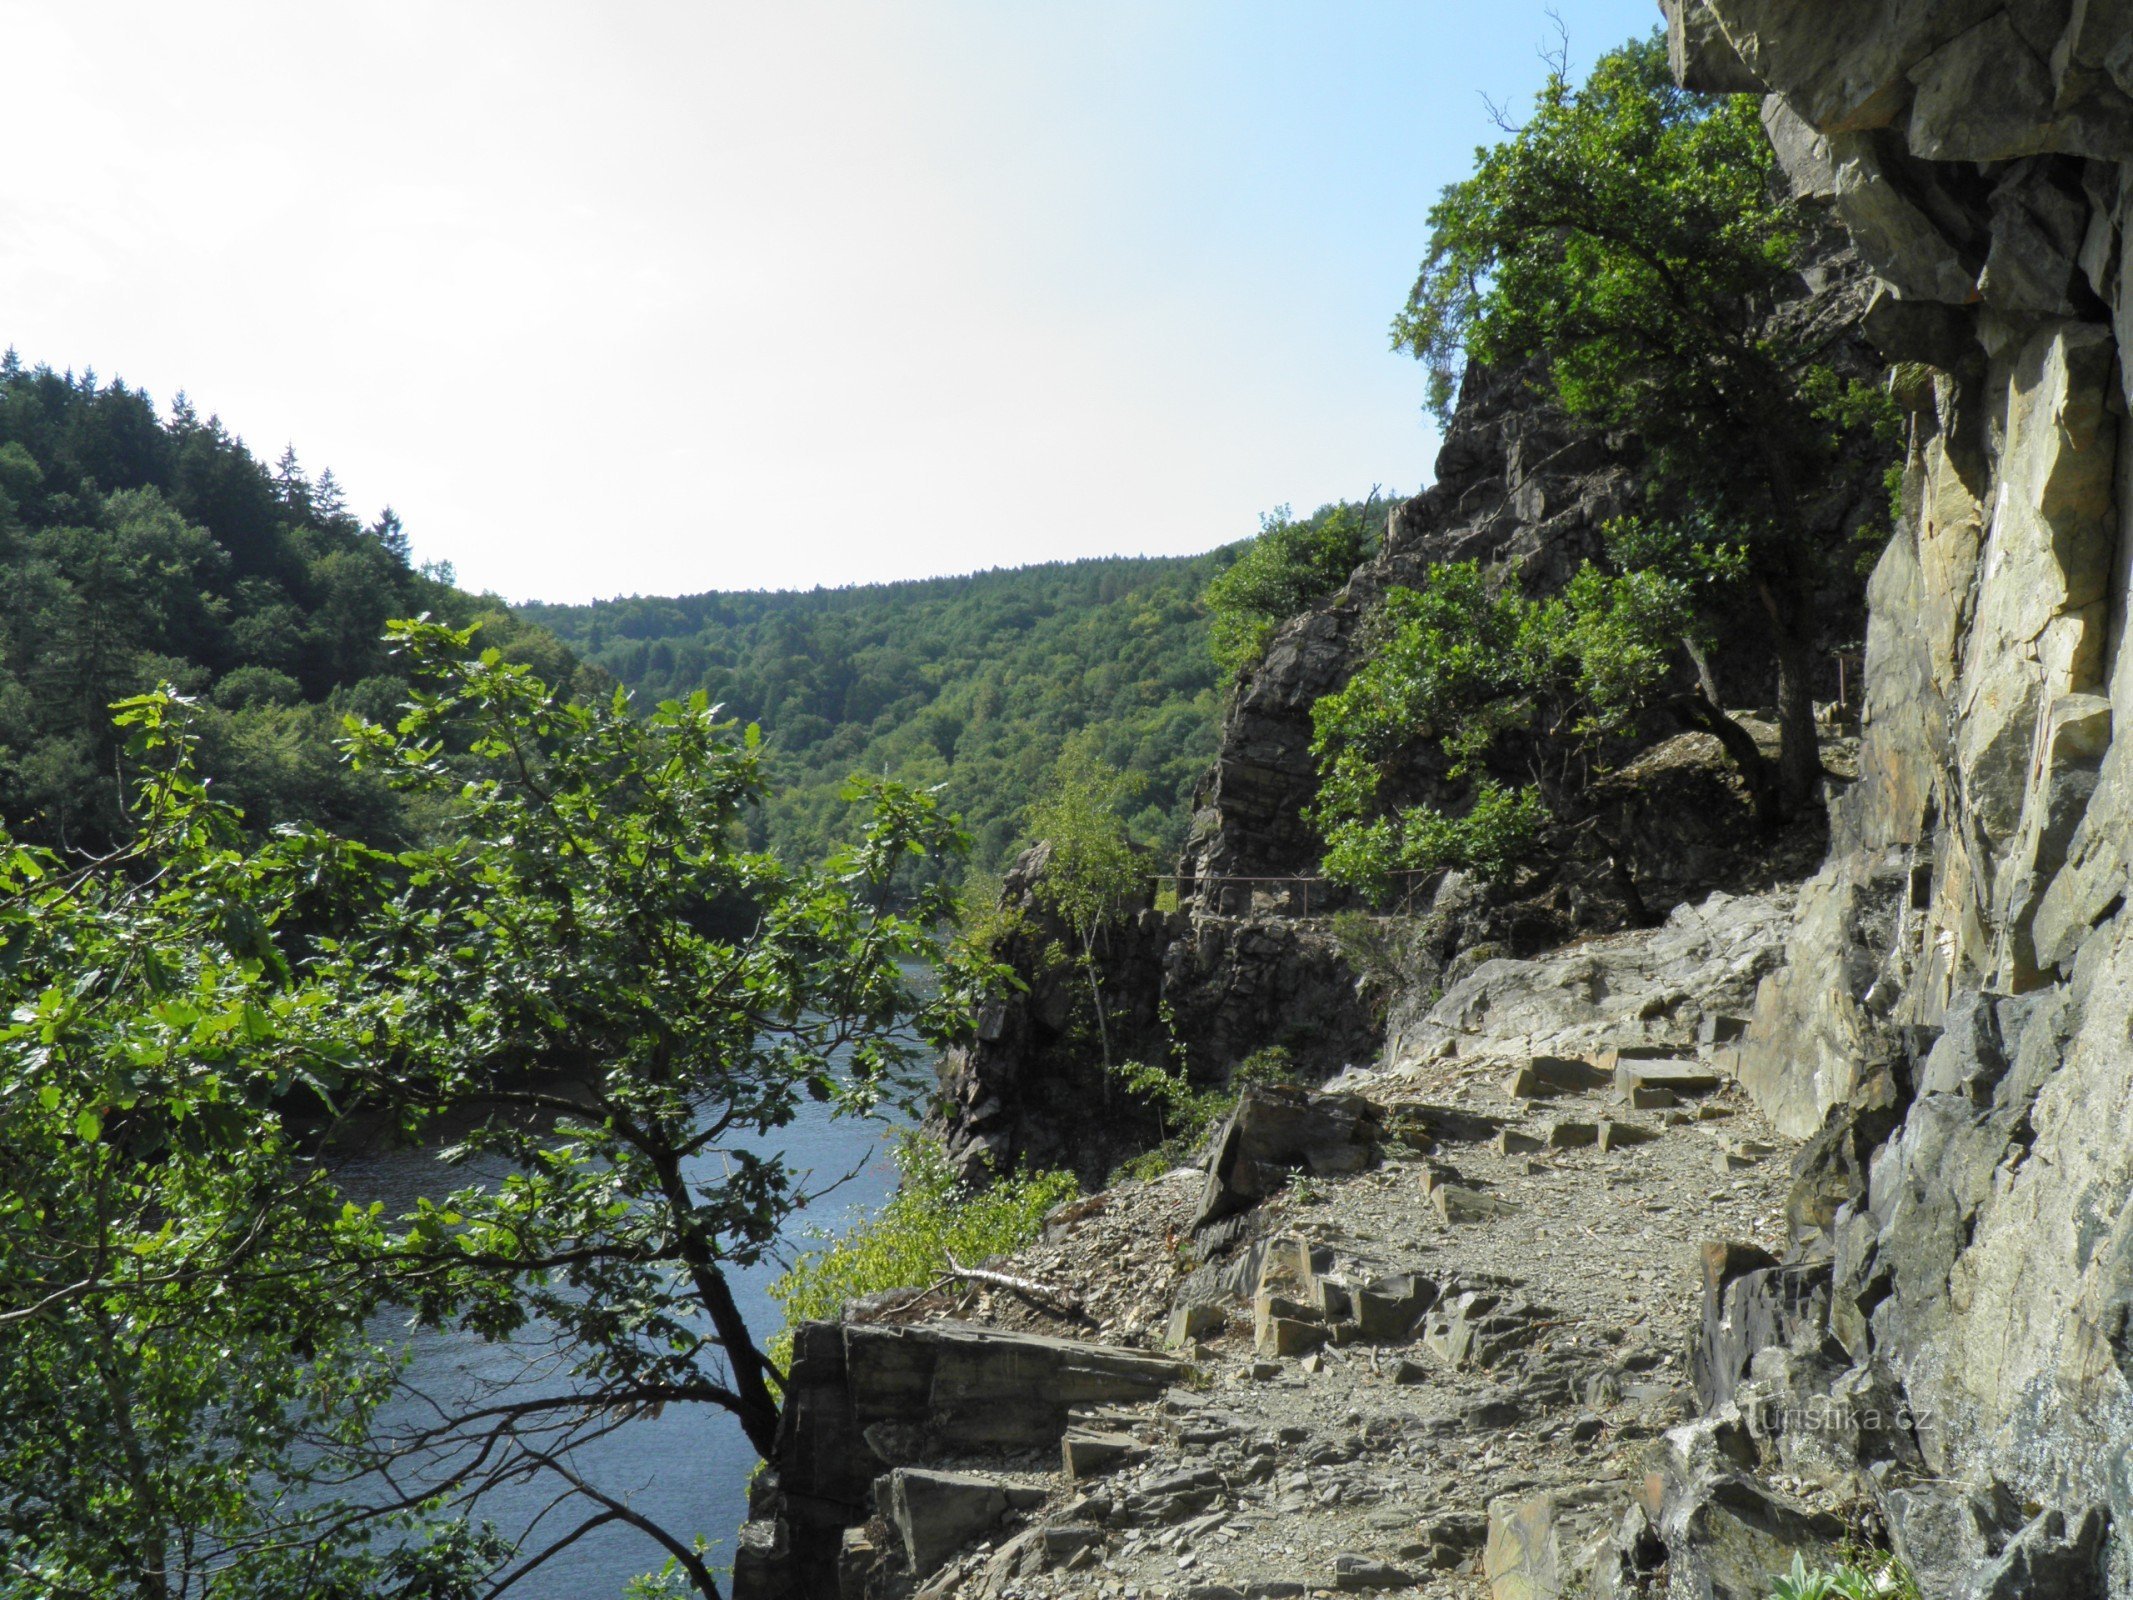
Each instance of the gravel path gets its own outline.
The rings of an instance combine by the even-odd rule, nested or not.
[[[1412,1271],[1440,1289],[1438,1312],[1404,1343],[1331,1346],[1302,1358],[1269,1359],[1255,1352],[1251,1304],[1227,1300],[1220,1327],[1201,1336],[1196,1382],[1140,1409],[1090,1418],[1088,1427],[1135,1441],[1122,1463],[1074,1481],[1055,1473],[1049,1500],[933,1576],[923,1595],[997,1599],[1270,1596],[1369,1591],[1392,1595],[1477,1596],[1489,1501],[1501,1495],[1627,1480],[1645,1442],[1689,1413],[1686,1355],[1701,1307],[1700,1246],[1709,1239],[1749,1240],[1779,1251],[1791,1151],[1731,1084],[1670,1110],[1629,1110],[1611,1086],[1531,1101],[1506,1093],[1520,1059],[1459,1058],[1343,1083],[1382,1104],[1395,1125],[1421,1107],[1470,1136],[1422,1150],[1392,1148],[1379,1169],[1347,1179],[1300,1182],[1259,1209],[1259,1235],[1291,1235],[1331,1252],[1330,1276],[1356,1283]],[[1006,1270],[1073,1290],[1087,1315],[1072,1327],[1004,1292],[936,1299],[913,1312],[1133,1344],[1160,1343],[1176,1291],[1193,1267],[1187,1232],[1203,1177],[1187,1170],[1094,1197]],[[1577,1143],[1605,1119],[1649,1136],[1605,1151]],[[1435,1188],[1486,1196],[1478,1220],[1451,1222]]]

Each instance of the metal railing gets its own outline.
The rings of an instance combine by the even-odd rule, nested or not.
[[[1287,891],[1283,896],[1284,908],[1296,916],[1310,917],[1313,886],[1319,887],[1322,911],[1332,902],[1353,897],[1354,889],[1322,875],[1169,874],[1149,874],[1151,883],[1173,886],[1182,905],[1189,885],[1193,898],[1203,898],[1201,890],[1212,887],[1212,900],[1217,910],[1227,914],[1239,909],[1251,909],[1257,886],[1279,886]],[[1410,905],[1419,886],[1435,881],[1443,875],[1441,869],[1428,871],[1399,871],[1386,875],[1403,888],[1398,902],[1403,909]],[[1233,904],[1228,891],[1233,886],[1242,886],[1246,893],[1246,904],[1241,908]]]

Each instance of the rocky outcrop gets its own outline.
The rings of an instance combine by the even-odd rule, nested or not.
[[[1752,1003],[1759,981],[1781,965],[1792,918],[1792,893],[1781,889],[1761,896],[1708,895],[1700,904],[1681,904],[1660,927],[1585,941],[1531,959],[1488,959],[1435,998],[1426,993],[1394,1006],[1384,1059],[1396,1066],[1485,1046],[1574,1055],[1610,1044],[1692,1046],[1700,1041],[1728,1042]]]
[[[981,1014],[975,1039],[945,1055],[940,1071],[949,1149],[973,1178],[1023,1165],[1073,1168],[1090,1187],[1099,1187],[1119,1160],[1157,1143],[1160,1128],[1150,1108],[1133,1103],[1102,1068],[1104,1040],[1114,1061],[1182,1062],[1197,1083],[1222,1084],[1233,1066],[1268,1046],[1280,1046],[1303,1075],[1323,1076],[1374,1056],[1381,1026],[1326,919],[1158,912],[1146,887],[1098,938],[1098,995],[1072,953],[1079,948],[1038,892],[1050,850],[1040,843],[1015,863],[1001,896],[1007,930],[993,952],[1015,972],[1022,987],[1000,997]]]
[[[1577,1480],[1538,1480],[1490,1503],[1485,1536],[1461,1535],[1505,1593],[1567,1582],[1594,1594],[1759,1595],[1790,1556],[1827,1554],[1849,1531],[1833,1510],[1865,1511],[1931,1593],[1967,1600],[2133,1595],[2133,1150],[2120,1125],[2133,1093],[2133,947],[2125,911],[2133,853],[2133,744],[2114,736],[2133,706],[2133,557],[2126,229],[2133,188],[2133,7],[2120,0],[1668,0],[1671,48],[1685,82],[1767,92],[1763,122],[1799,195],[1846,229],[1871,270],[1859,322],[1892,361],[1910,422],[1903,519],[1871,579],[1857,781],[1835,800],[1826,862],[1741,961],[1723,940],[1659,960],[1652,935],[1627,954],[1599,941],[1535,959],[1438,963],[1445,991],[1393,1017],[1399,1073],[1445,1096],[1593,1093],[1548,1082],[1541,1053],[1503,1080],[1483,1041],[1548,1053],[1601,1042],[1678,1050],[1704,1015],[1742,1038],[1701,1040],[1801,1153],[1782,1232],[1708,1254],[1688,1403],[1631,1463],[1620,1448]],[[1432,492],[1396,514],[1384,553],[1324,609],[1290,624],[1234,701],[1188,851],[1188,920],[1296,910],[1236,880],[1307,872],[1308,706],[1343,674],[1371,596],[1428,561],[1477,553],[1538,584],[1574,561],[1631,470],[1478,375]],[[1362,1360],[1351,1286],[1401,1266],[1428,1307],[1409,1332],[1437,1383],[1524,1373],[1517,1395],[1480,1394],[1426,1446],[1576,1394],[1535,1306],[1488,1279],[1514,1238],[1522,1265],[1549,1260],[1558,1227],[1535,1225],[1563,1151],[1645,1160],[1586,1120],[1559,1116],[1425,1166],[1438,1260],[1355,1269],[1315,1244],[1203,1265],[1179,1290],[1181,1311],[1255,1292],[1251,1364],[1238,1357],[1234,1386],[1309,1378],[1400,1390],[1406,1366]],[[1414,1212],[1371,1210],[1382,1174],[1350,1180],[1340,1219],[1357,1239],[1414,1236]],[[1227,1493],[1280,1484],[1279,1515],[1306,1513],[1314,1483],[1284,1479],[1239,1437]],[[1185,1530],[1216,1487],[1156,1460],[1142,1470]],[[1719,1174],[1754,1173],[1773,1145],[1737,1138],[1712,1151]],[[1674,965],[1711,978],[1709,1003],[1658,980]],[[1155,1555],[1136,1527],[1110,1547],[1148,1571]],[[1422,1540],[1342,1568],[1422,1559]],[[1180,1338],[1222,1337],[1204,1311],[1180,1321]],[[1612,1523],[1585,1484],[1623,1483]],[[1679,1106],[1662,1126],[1696,1132],[1705,1112]],[[1581,1287],[1575,1273],[1551,1279],[1550,1305]],[[1626,1385],[1588,1371],[1587,1398]]]
[[[2119,0],[1791,3],[1768,0],[1668,0],[1680,69],[1690,82],[1753,79],[1769,92],[1764,120],[1799,193],[1841,219],[1884,285],[1865,322],[1901,369],[1911,423],[1905,517],[1871,580],[1859,783],[1835,806],[1829,860],[1802,892],[1785,970],[1764,981],[1739,1057],[1741,1080],[1781,1129],[1814,1137],[1795,1189],[1793,1261],[1742,1277],[1706,1359],[1741,1394],[1890,1396],[1905,1426],[1877,1440],[1764,1441],[1819,1477],[1853,1476],[1914,1568],[1959,1596],[2133,1594],[2133,1489],[2121,1467],[2133,1432],[2133,1154],[2118,1125],[2133,1094],[2133,955],[2123,911],[2133,848],[2133,745],[2114,736],[2133,707],[2133,655],[2124,642],[2133,575],[2133,456],[2125,437],[2133,299],[2124,250],[2133,164],[2133,9]],[[1779,1315],[1771,1298],[1786,1271],[1828,1286],[1805,1316]]]
[[[1601,437],[1574,425],[1548,403],[1526,373],[1498,374],[1470,367],[1428,490],[1393,509],[1382,550],[1332,599],[1281,626],[1261,662],[1238,683],[1226,706],[1216,762],[1202,785],[1179,872],[1182,899],[1197,912],[1229,916],[1298,911],[1304,890],[1292,880],[1319,872],[1320,841],[1303,814],[1317,792],[1311,714],[1316,701],[1344,685],[1361,655],[1365,618],[1389,588],[1415,585],[1437,563],[1475,559],[1531,594],[1553,593],[1602,548],[1602,527],[1638,505],[1640,454],[1633,439]],[[1535,855],[1548,863],[1545,881],[1465,903],[1466,941],[1509,942],[1512,954],[1530,955],[1577,933],[1634,926],[1642,910],[1623,897],[1606,858],[1612,850],[1658,912],[1712,888],[1745,886],[1744,866],[1758,855],[1746,803],[1708,736],[1693,736],[1656,761],[1633,760],[1589,797],[1610,849],[1596,849],[1590,836],[1568,832]],[[1796,314],[1827,322],[1840,355],[1867,300],[1858,264],[1834,231],[1803,276]],[[1835,530],[1870,519],[1874,473],[1840,475],[1817,513]],[[1718,676],[1740,705],[1768,700],[1767,663],[1748,646],[1717,657]],[[1442,781],[1443,753],[1425,740],[1389,782],[1396,791],[1419,796]],[[1856,636],[1858,596],[1840,587],[1824,598],[1833,641]],[[1502,902],[1540,897],[1560,884],[1553,904],[1520,908]],[[1323,908],[1343,901],[1316,882],[1307,892]],[[1834,660],[1819,692],[1833,701],[1840,691]]]
[[[1614,770],[1590,786],[1588,812],[1565,821],[1514,884],[1487,887],[1454,876],[1411,884],[1397,911],[1415,920],[1394,973],[1358,972],[1330,921],[1352,898],[1319,876],[1319,841],[1304,813],[1317,788],[1310,712],[1354,672],[1367,614],[1389,588],[1418,583],[1433,564],[1474,558],[1533,594],[1557,591],[1601,546],[1602,526],[1636,505],[1639,453],[1633,440],[1600,437],[1574,426],[1543,399],[1529,376],[1470,369],[1429,490],[1394,507],[1382,549],[1330,601],[1286,623],[1227,701],[1216,763],[1203,782],[1176,879],[1179,910],[1162,914],[1142,895],[1102,935],[1099,963],[1112,1058],[1184,1063],[1196,1083],[1219,1084],[1254,1051],[1280,1044],[1306,1077],[1372,1060],[1385,1040],[1387,999],[1447,986],[1487,957],[1530,957],[1577,937],[1637,927],[1717,888],[1737,894],[1802,874],[1821,852],[1817,818],[1776,842],[1759,834],[1740,784],[1709,734],[1662,731],[1653,745],[1621,750]],[[986,1012],[976,1041],[950,1055],[943,1069],[944,1123],[952,1147],[972,1176],[1023,1162],[1071,1166],[1092,1183],[1156,1137],[1153,1113],[1126,1104],[1102,1071],[1094,1005],[1067,938],[1036,892],[1047,861],[1041,845],[1009,872],[1002,904],[1017,922],[996,951],[1026,987]],[[1826,230],[1785,314],[1827,324],[1839,365],[1868,362],[1857,329],[1869,283],[1837,229]],[[1834,536],[1868,519],[1882,495],[1877,468],[1839,471],[1816,512]],[[1718,652],[1716,672],[1749,706],[1768,697],[1767,670],[1751,627],[1737,653]],[[1442,781],[1443,753],[1425,740],[1392,787],[1415,797]],[[1856,636],[1858,595],[1842,584],[1823,598],[1832,638]],[[1821,693],[1839,697],[1839,668],[1832,657]]]
[[[913,1327],[810,1322],[798,1329],[776,1451],[751,1493],[751,1520],[742,1530],[734,1576],[735,1600],[812,1600],[862,1593],[895,1573],[922,1579],[972,1538],[996,1528],[1007,1511],[1043,1501],[1042,1475],[1056,1465],[1071,1419],[1091,1408],[1147,1401],[1185,1375],[1180,1362],[1154,1353],[942,1323]],[[881,1537],[866,1530],[871,1518],[880,1518]]]

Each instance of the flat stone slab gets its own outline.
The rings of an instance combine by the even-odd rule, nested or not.
[[[1343,1554],[1336,1557],[1334,1572],[1334,1586],[1337,1590],[1351,1592],[1411,1587],[1415,1580],[1410,1574],[1386,1561],[1359,1554]]]
[[[1618,1075],[1622,1067],[1638,1063],[1674,1060],[1680,1058],[1680,1047],[1645,1043],[1606,1045],[1592,1056],[1593,1065],[1604,1074]]]
[[[1457,1185],[1443,1184],[1431,1190],[1431,1199],[1443,1220],[1449,1224],[1478,1222],[1515,1213],[1519,1208],[1511,1202]]]
[[[1662,1060],[1625,1061],[1614,1068],[1616,1089],[1625,1094],[1632,1094],[1641,1087],[1663,1089],[1677,1096],[1696,1096],[1710,1093],[1721,1087],[1725,1080],[1701,1063],[1682,1059]]]
[[[1075,1429],[1068,1432],[1062,1439],[1062,1467],[1069,1478],[1078,1480],[1105,1471],[1146,1454],[1147,1447],[1132,1435],[1126,1433]]]
[[[1590,1062],[1578,1058],[1543,1055],[1532,1057],[1509,1076],[1504,1085],[1504,1092],[1513,1099],[1537,1099],[1585,1092],[1606,1086],[1610,1074]]]

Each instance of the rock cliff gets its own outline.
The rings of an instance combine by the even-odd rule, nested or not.
[[[1655,726],[1652,745],[1591,786],[1585,811],[1557,829],[1516,884],[1484,888],[1458,878],[1418,885],[1401,912],[1417,914],[1420,926],[1397,942],[1397,972],[1359,973],[1327,917],[1350,897],[1318,877],[1320,842],[1303,813],[1316,792],[1311,709],[1356,669],[1366,615],[1389,588],[1415,584],[1436,563],[1477,559],[1501,582],[1537,595],[1557,591],[1600,546],[1604,524],[1640,505],[1638,441],[1579,428],[1548,403],[1528,376],[1470,369],[1428,490],[1393,509],[1382,548],[1330,601],[1286,623],[1227,700],[1217,760],[1200,788],[1191,834],[1176,872],[1179,908],[1167,915],[1138,899],[1105,937],[1101,968],[1115,1056],[1170,1062],[1182,1045],[1193,1078],[1215,1084],[1252,1051],[1278,1043],[1313,1077],[1374,1058],[1384,1042],[1389,999],[1446,987],[1488,958],[1530,956],[1574,937],[1637,927],[1713,890],[1748,891],[1803,875],[1822,852],[1819,815],[1776,842],[1758,835],[1744,794],[1712,736]],[[1080,978],[1047,954],[1061,939],[1032,893],[1045,865],[1040,847],[1010,873],[1003,902],[1021,921],[999,951],[1028,987],[986,1016],[977,1043],[952,1055],[942,1072],[950,1146],[973,1171],[1025,1161],[1075,1166],[1086,1179],[1101,1179],[1119,1156],[1152,1142],[1152,1119],[1121,1107],[1101,1073]],[[1828,327],[1838,366],[1878,372],[1881,361],[1857,330],[1874,283],[1838,228],[1823,225],[1787,304],[1772,313]],[[1851,461],[1833,476],[1814,514],[1832,540],[1875,518],[1885,497],[1879,462]],[[1746,717],[1771,698],[1770,665],[1752,620],[1714,661],[1721,684]],[[1857,639],[1865,621],[1855,585],[1823,596],[1827,643]],[[1418,749],[1395,785],[1418,794],[1440,779],[1443,757],[1433,744]],[[1840,700],[1843,668],[1830,656],[1820,697]]]
[[[1893,1383],[1916,1422],[1913,1467],[1899,1453],[1875,1469],[1882,1508],[1899,1549],[1967,1594],[2133,1594],[2133,1325],[2133,1149],[2123,1125],[2133,1095],[2133,950],[2123,909],[2133,825],[2133,745],[2113,735],[2133,705],[2133,651],[2126,647],[2133,456],[2124,446],[2133,299],[2124,246],[2133,183],[2133,8],[2117,0],[1782,3],[1769,0],[1668,0],[1675,69],[1690,85],[1767,90],[1765,124],[1798,191],[1832,207],[1881,281],[1865,324],[1902,371],[1911,420],[1905,518],[1871,579],[1860,781],[1835,807],[1829,859],[1803,890],[1786,968],[1764,982],[1737,1062],[1743,1082],[1781,1130],[1813,1137],[1793,1204],[1801,1264],[1820,1263],[1830,1283],[1817,1385]]]
[[[1422,1167],[1286,1184],[1223,1258],[1148,1289],[1222,1387],[1045,1423],[1094,1428],[1090,1472],[1127,1468],[1113,1489],[1084,1491],[1073,1439],[1047,1499],[1018,1510],[1022,1479],[944,1485],[930,1457],[871,1491],[881,1523],[844,1536],[867,1561],[918,1563],[925,1504],[981,1502],[987,1532],[943,1565],[932,1594],[1084,1593],[1100,1567],[1103,1593],[1294,1594],[1313,1584],[1497,1595],[1762,1595],[1789,1555],[1886,1537],[1929,1594],[1958,1600],[2133,1597],[2133,945],[2125,912],[2133,846],[2133,746],[2113,736],[2133,705],[2133,449],[2126,448],[2133,172],[2133,4],[2115,0],[1665,0],[1675,71],[1693,87],[1765,94],[1765,125],[1797,192],[1850,233],[1862,263],[1825,274],[1889,361],[1910,419],[1903,517],[1870,581],[1857,778],[1833,803],[1826,858],[1806,884],[1747,900],[1716,896],[1654,928],[1547,955],[1538,948],[1587,913],[1560,902],[1519,937],[1498,904],[1463,919],[1456,885],[1436,910],[1460,923],[1392,1019],[1384,1068],[1342,1085],[1371,1095],[1388,1160]],[[1431,491],[1397,513],[1384,552],[1330,604],[1288,625],[1233,702],[1187,855],[1181,911],[1135,917],[1148,1008],[1186,998],[1176,974],[1218,971],[1251,929],[1310,925],[1276,879],[1310,872],[1308,707],[1347,672],[1370,598],[1434,560],[1477,554],[1540,586],[1575,563],[1636,470],[1622,442],[1575,437],[1503,382],[1476,376]],[[1090,1201],[1023,1268],[1089,1285],[1123,1256],[1139,1283],[1153,1258],[1111,1235],[1076,1256],[1070,1234],[1144,1208],[1135,1237],[1168,1245],[1209,1208],[1182,1179]],[[1654,1385],[1652,1417],[1622,1413],[1636,1368],[1583,1339],[1628,1320],[1624,1288],[1596,1297],[1585,1239],[1655,1292],[1654,1335],[1687,1320],[1686,1383]],[[970,1144],[1029,1138],[984,1097],[1047,1023],[1035,992],[960,1066]],[[1423,1280],[1441,1300],[1419,1324],[1366,1329],[1367,1296]],[[828,1409],[847,1403],[850,1331],[810,1333]],[[1741,1126],[1694,1175],[1675,1164],[1711,1114]],[[1645,872],[1677,901],[1665,862],[1681,841],[1655,827]],[[1490,1338],[1502,1344],[1487,1390],[1460,1363]],[[1147,1307],[1102,1324],[1106,1338],[1148,1339]],[[1783,1204],[1765,1161],[1803,1140]],[[1687,1299],[1681,1255],[1716,1230]],[[1504,948],[1461,962],[1480,930]],[[892,1429],[867,1470],[895,1463]]]

